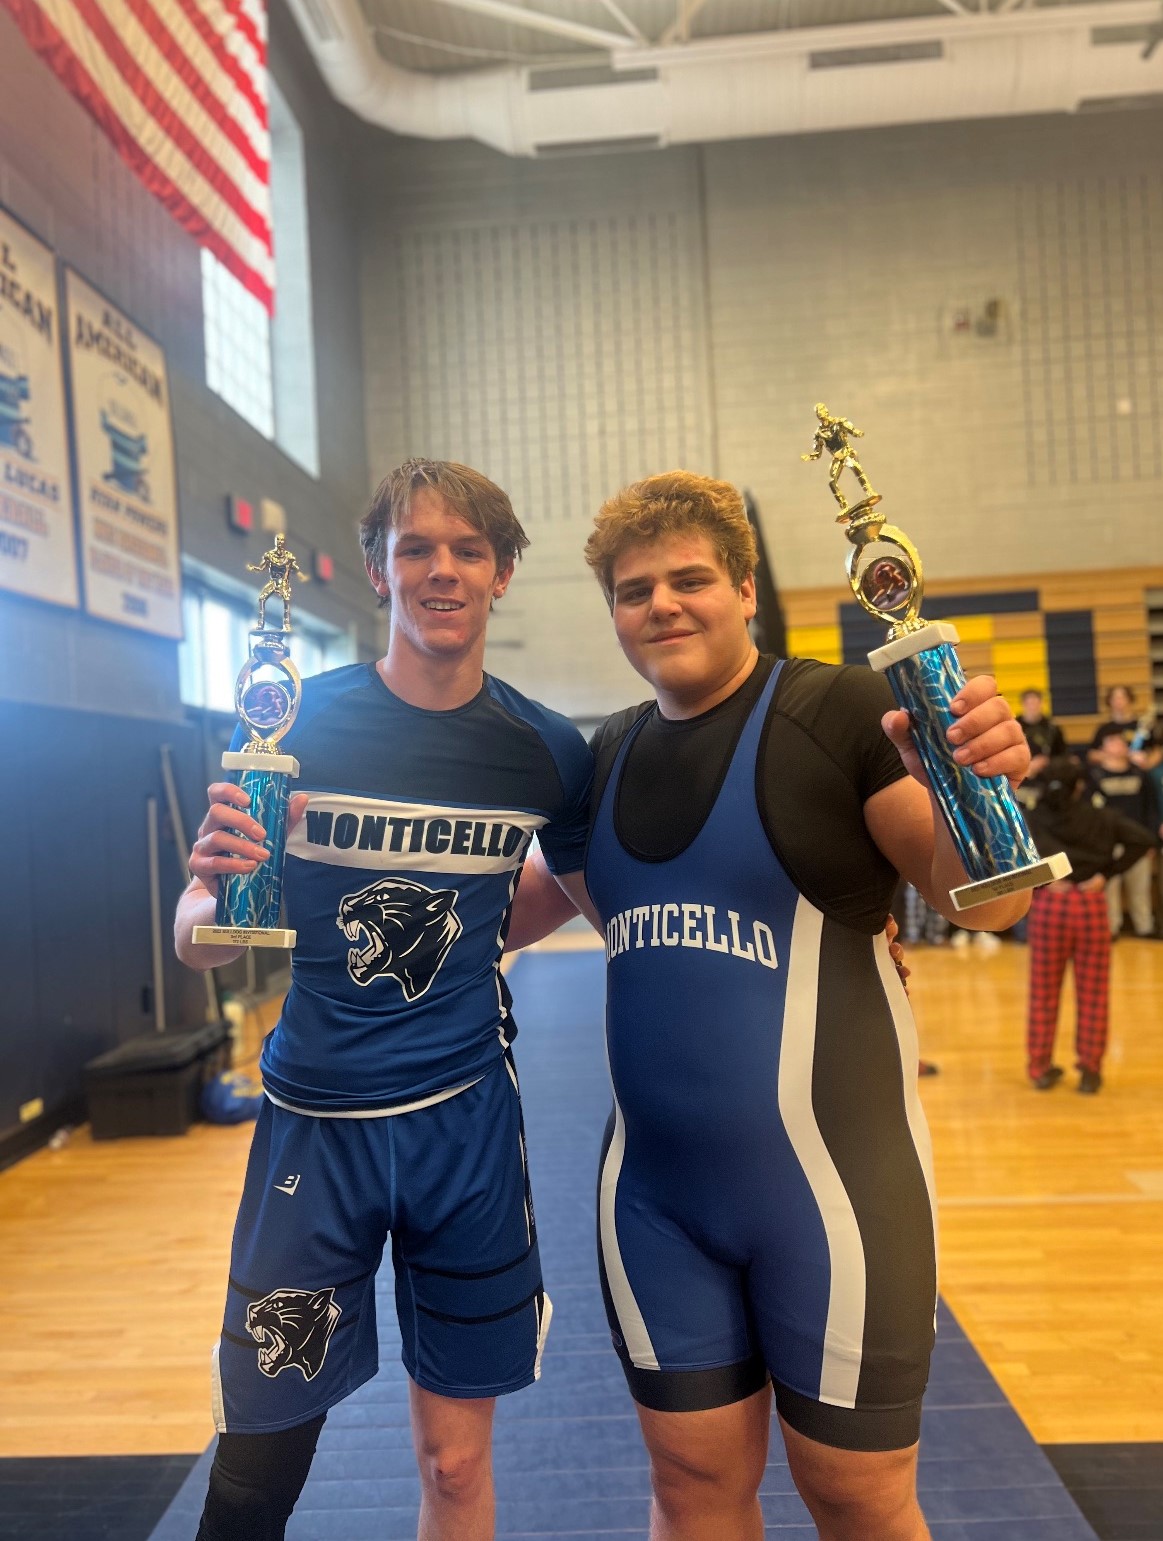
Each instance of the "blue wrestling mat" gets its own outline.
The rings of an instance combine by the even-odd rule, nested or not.
[[[585,1540],[648,1535],[649,1470],[621,1370],[609,1343],[595,1263],[595,1185],[600,1143],[610,1104],[602,1031],[603,955],[597,951],[526,955],[510,976],[520,1031],[517,1047],[545,1282],[555,1310],[539,1384],[499,1401],[495,1437],[498,1537]],[[1094,1541],[1094,1533],[951,1315],[943,1307],[922,1425],[920,1498],[935,1541]],[[381,1374],[329,1415],[309,1481],[287,1531],[289,1541],[408,1541],[416,1535],[418,1488],[408,1422],[406,1380],[399,1358],[390,1269],[380,1282]],[[810,1537],[815,1529],[794,1490],[776,1431],[761,1496],[768,1531]],[[204,1496],[212,1448],[200,1459],[155,1531],[151,1541],[193,1541]]]

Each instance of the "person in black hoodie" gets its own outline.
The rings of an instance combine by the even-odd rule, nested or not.
[[[1149,833],[1154,833],[1161,819],[1152,775],[1137,766],[1125,739],[1117,733],[1109,733],[1102,743],[1096,760],[1089,766],[1091,801],[1099,808],[1106,807],[1145,827]],[[1124,925],[1124,898],[1136,936],[1151,936],[1155,929],[1152,899],[1152,856],[1149,852],[1131,868],[1107,884],[1106,897],[1112,939],[1118,937]]]
[[[1101,1087],[1101,1063],[1107,1040],[1111,942],[1104,891],[1107,880],[1131,868],[1152,846],[1152,832],[1110,808],[1095,809],[1083,795],[1087,785],[1081,767],[1068,758],[1054,758],[1045,769],[1045,790],[1037,807],[1028,814],[1030,830],[1043,858],[1063,850],[1071,859],[1073,874],[1034,891],[1029,920],[1030,978],[1027,1035],[1028,1073],[1036,1090],[1049,1090],[1062,1078],[1063,1070],[1052,1062],[1062,981],[1067,959],[1073,959],[1077,1010],[1076,1049],[1080,1093],[1093,1094]]]

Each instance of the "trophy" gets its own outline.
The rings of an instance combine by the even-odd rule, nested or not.
[[[193,942],[252,947],[290,948],[296,944],[296,932],[279,926],[290,782],[300,774],[296,758],[279,752],[278,744],[293,724],[299,709],[302,680],[289,654],[292,574],[306,579],[280,533],[273,548],[267,551],[259,564],[247,564],[248,571],[270,574],[259,595],[258,629],[249,632],[249,655],[235,686],[235,707],[249,734],[249,742],[240,751],[227,751],[222,758],[223,769],[236,775],[237,783],[250,797],[249,813],[263,826],[270,855],[252,872],[219,875],[215,925],[193,927]],[[267,600],[275,595],[283,602],[282,628],[268,628],[265,612]]]
[[[970,882],[951,891],[952,902],[959,911],[1066,876],[1072,868],[1064,852],[1041,859],[1006,777],[983,777],[957,762],[945,731],[956,721],[950,703],[967,681],[954,647],[960,638],[955,627],[945,622],[926,622],[918,615],[923,589],[922,562],[912,542],[877,509],[882,497],[874,491],[849,440],[864,434],[845,418],[834,416],[819,402],[812,450],[800,458],[815,461],[826,451],[831,455],[829,487],[841,510],[837,518],[852,543],[845,566],[854,598],[871,617],[889,624],[887,643],[867,655],[873,669],[887,674],[897,705],[909,713],[914,743]],[[850,506],[837,483],[845,469],[853,471],[865,496]]]

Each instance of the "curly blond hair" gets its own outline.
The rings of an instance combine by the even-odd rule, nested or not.
[[[609,605],[613,606],[613,572],[618,557],[629,547],[647,543],[669,534],[695,532],[708,536],[735,589],[754,571],[758,557],[757,544],[740,491],[729,483],[680,469],[648,477],[621,490],[602,505],[585,548],[585,559],[599,581]]]

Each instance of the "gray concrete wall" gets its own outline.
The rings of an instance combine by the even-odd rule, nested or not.
[[[797,461],[811,437],[813,404],[819,397],[866,429],[866,466],[897,522],[912,534],[934,576],[997,575],[1163,561],[1163,189],[1163,113],[1127,113],[968,124],[713,147],[707,151],[709,286],[723,473],[754,488],[787,586],[834,582],[838,555],[824,472]]]
[[[602,603],[579,558],[589,517],[627,479],[679,464],[725,476],[755,492],[781,587],[840,582],[845,545],[832,522],[824,470],[801,463],[821,397],[866,430],[866,465],[935,576],[973,576],[1163,561],[1163,113],[1143,112],[946,125],[544,162],[514,161],[475,146],[367,141],[362,272],[371,473],[415,451],[468,459],[507,487],[535,543],[495,622],[490,667],[580,716],[609,709],[642,692],[611,643]]]
[[[512,160],[471,145],[444,146],[382,138],[366,159],[362,279],[365,331],[367,437],[373,476],[412,453],[466,460],[506,487],[533,543],[491,623],[488,667],[517,686],[581,717],[642,691],[612,640],[603,600],[580,560],[588,523],[603,498],[627,481],[669,464],[708,465],[713,457],[713,411],[705,306],[698,158],[692,154],[609,156],[539,164]]]

